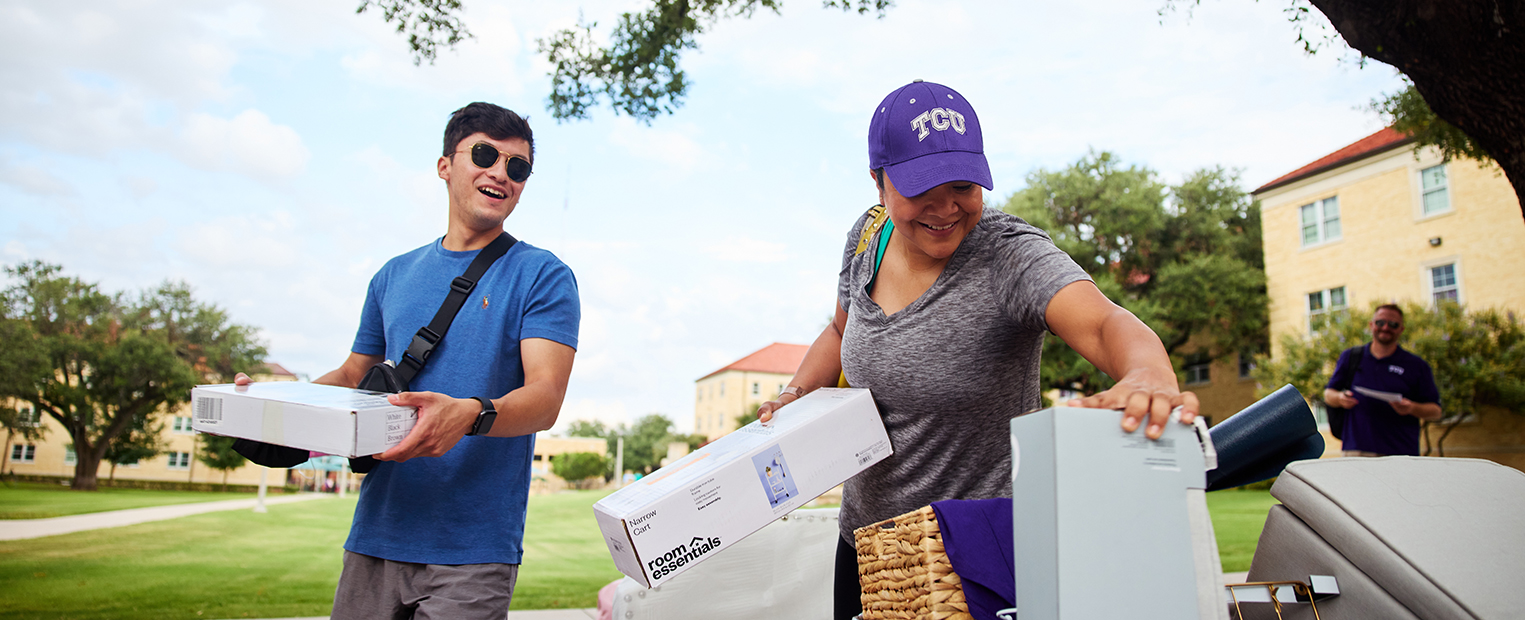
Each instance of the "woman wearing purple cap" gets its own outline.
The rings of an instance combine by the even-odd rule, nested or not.
[[[1069,403],[1074,406],[1122,409],[1122,426],[1128,433],[1147,423],[1146,436],[1158,439],[1173,407],[1182,406],[1181,422],[1190,423],[1199,409],[1195,394],[1178,390],[1175,372],[1159,338],[1141,321],[1103,296],[1084,271],[1043,232],[1017,217],[984,206],[983,189],[993,189],[976,112],[960,94],[948,87],[918,80],[889,94],[874,111],[869,130],[869,165],[882,204],[859,218],[849,233],[840,274],[834,320],[815,341],[784,394],[759,408],[759,417],[767,422],[774,410],[816,388],[837,385],[840,373],[851,386],[871,389],[895,449],[894,454],[847,482],[842,507],[834,618],[848,618],[860,612],[853,530],[946,499],[979,499],[1009,496],[1012,488],[1008,420],[1040,406],[1039,362],[1045,331],[1051,331],[1118,382],[1112,389]]]

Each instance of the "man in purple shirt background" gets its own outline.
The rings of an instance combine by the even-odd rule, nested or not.
[[[1345,351],[1341,356],[1324,392],[1324,401],[1327,405],[1349,409],[1343,432],[1344,456],[1378,456],[1399,455],[1418,456],[1420,421],[1436,421],[1442,417],[1439,395],[1429,363],[1397,345],[1403,330],[1403,312],[1397,305],[1387,304],[1377,308],[1370,326],[1373,339],[1367,346]],[[1335,390],[1339,385],[1350,385],[1351,390]]]

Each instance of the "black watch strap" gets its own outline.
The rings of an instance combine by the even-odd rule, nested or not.
[[[466,435],[471,436],[485,435],[489,433],[496,419],[497,413],[491,400],[485,397],[477,396],[476,400],[480,401],[482,405],[482,410],[471,429]]]

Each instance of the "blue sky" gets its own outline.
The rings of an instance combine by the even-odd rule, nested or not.
[[[499,103],[528,115],[536,130],[536,171],[507,227],[519,238],[557,253],[578,275],[584,314],[579,352],[561,420],[596,419],[617,423],[656,411],[691,429],[694,380],[772,341],[810,343],[832,312],[834,281],[847,228],[876,199],[865,156],[868,113],[887,92],[915,78],[948,84],[966,96],[980,113],[996,188],[985,200],[1000,205],[1033,169],[1065,167],[1092,149],[1109,150],[1172,181],[1197,168],[1219,165],[1239,169],[1251,189],[1380,128],[1365,102],[1400,85],[1390,67],[1340,62],[1341,54],[1304,55],[1278,5],[1240,0],[1207,0],[1191,14],[1157,15],[1155,2],[1088,0],[1067,3],[901,1],[882,19],[825,9],[808,0],[713,26],[683,60],[693,85],[682,109],[647,126],[601,109],[588,121],[556,123],[544,108],[550,82],[534,41],[583,17],[607,25],[636,1],[566,3],[466,0],[464,19],[475,36],[422,68],[413,66],[405,42],[374,11],[356,16],[354,0],[233,2],[0,0],[0,263],[44,259],[111,290],[135,290],[178,278],[243,322],[261,328],[273,361],[314,377],[340,364],[350,347],[368,279],[388,258],[438,238],[445,226],[445,189],[433,170],[448,112],[476,99]]]

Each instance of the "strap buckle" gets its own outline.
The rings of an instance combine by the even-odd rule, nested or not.
[[[454,291],[463,294],[468,294],[473,290],[476,283],[475,281],[457,276],[451,283],[450,288]]]
[[[410,365],[416,373],[427,362],[441,337],[426,326],[419,329],[413,338],[409,346],[402,356],[400,362]]]

